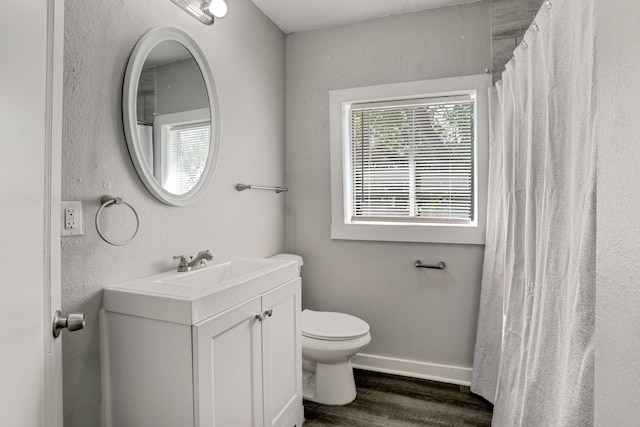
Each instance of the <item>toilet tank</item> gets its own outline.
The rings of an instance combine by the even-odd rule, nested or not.
[[[303,264],[303,259],[301,256],[294,254],[283,253],[279,253],[279,254],[274,255],[270,258],[289,260],[297,261],[298,265],[298,272],[300,276],[302,266]]]

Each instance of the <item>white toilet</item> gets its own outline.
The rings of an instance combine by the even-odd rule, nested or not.
[[[351,358],[357,353],[368,345],[371,340],[369,325],[361,319],[344,313],[314,311],[306,309],[302,313],[302,345],[303,393],[304,399],[323,404],[334,405],[345,405],[353,401],[356,396],[356,390],[351,363]],[[288,254],[277,254],[274,258],[297,260],[300,269],[303,264],[302,258],[298,255]]]

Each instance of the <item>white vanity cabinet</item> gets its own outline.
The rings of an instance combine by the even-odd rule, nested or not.
[[[243,293],[226,285],[216,301],[201,305],[195,303],[200,297],[185,297],[184,293],[193,293],[193,289],[184,290],[169,281],[156,280],[148,296],[138,281],[106,288],[101,323],[103,367],[103,393],[106,427],[189,427],[301,427],[303,422],[301,364],[301,279],[287,266],[287,274],[274,274],[270,281],[241,283]],[[196,292],[204,294],[199,284]],[[220,300],[230,303],[226,308]]]
[[[301,403],[299,399],[302,393],[300,346],[300,280],[298,279],[193,326],[194,360],[194,376],[198,399],[196,415],[196,426],[274,426],[293,427],[296,423],[286,424],[287,420],[292,419]]]

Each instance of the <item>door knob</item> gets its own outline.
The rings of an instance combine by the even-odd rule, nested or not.
[[[53,336],[57,338],[60,334],[62,329],[66,328],[70,331],[75,331],[81,329],[85,326],[84,313],[69,314],[66,318],[62,316],[61,312],[59,310],[55,312],[53,322]]]

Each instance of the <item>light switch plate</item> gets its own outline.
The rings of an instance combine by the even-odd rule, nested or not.
[[[62,237],[83,235],[83,219],[81,202],[77,201],[62,201],[61,204],[62,209],[61,216],[61,235]]]

